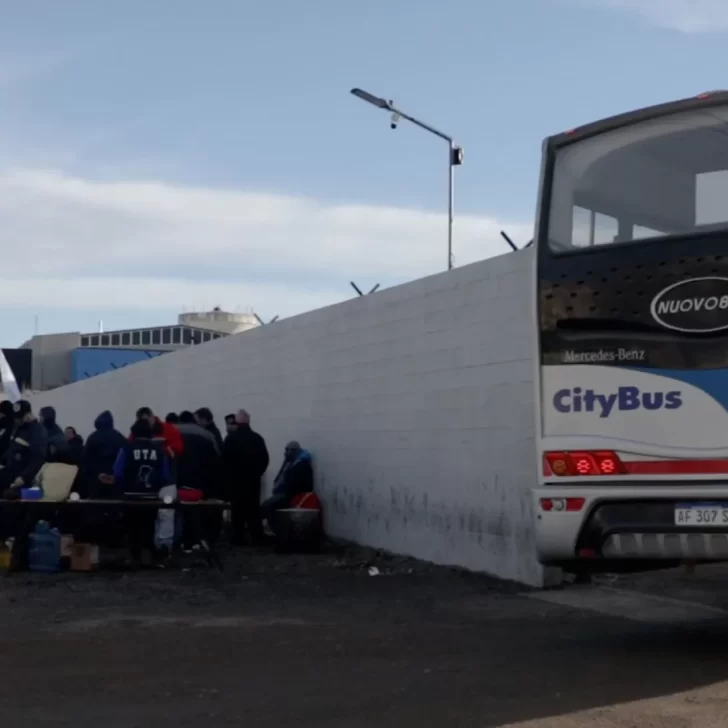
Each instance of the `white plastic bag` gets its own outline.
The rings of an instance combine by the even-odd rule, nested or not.
[[[160,508],[156,519],[154,543],[157,549],[165,547],[171,549],[174,543],[175,531],[175,520],[176,510],[169,508]],[[169,485],[161,488],[159,492],[160,499],[166,503],[177,501],[177,485]]]

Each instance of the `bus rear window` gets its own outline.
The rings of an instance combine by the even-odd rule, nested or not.
[[[549,239],[552,249],[562,251],[616,243],[630,242],[671,235],[728,229],[728,108],[720,107],[707,110],[685,112],[634,124],[570,144],[557,150],[553,170],[549,211]]]

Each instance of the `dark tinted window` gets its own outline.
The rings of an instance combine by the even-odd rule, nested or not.
[[[166,345],[170,344],[171,342],[171,329],[167,328],[166,328],[162,330],[162,343]]]
[[[161,331],[158,329],[156,329],[152,331],[152,343],[158,346],[161,342]]]
[[[172,344],[180,344],[181,342],[181,329],[179,328],[174,328],[172,332],[173,334]]]
[[[120,343],[120,335],[118,334],[113,334],[111,337],[111,342],[112,346],[118,346]]]
[[[99,336],[92,336],[91,339],[91,346],[99,346]]]
[[[131,342],[131,337],[130,333],[127,332],[122,334],[122,340],[121,342],[123,346],[129,346]]]
[[[151,334],[149,330],[145,330],[141,332],[141,341],[142,345],[149,345],[151,341]]]
[[[141,338],[139,330],[134,332],[132,332],[132,345],[135,346],[139,346],[141,342]]]
[[[87,347],[90,345],[90,341],[89,337],[82,337],[81,340],[81,346],[83,347]]]

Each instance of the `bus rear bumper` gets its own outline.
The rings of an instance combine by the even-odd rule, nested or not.
[[[728,561],[728,520],[719,519],[710,526],[694,524],[689,526],[676,524],[676,506],[707,504],[728,509],[728,483],[705,485],[683,483],[679,486],[654,484],[647,485],[585,487],[573,486],[547,486],[534,489],[535,533],[538,559],[542,564],[583,571],[631,571],[670,566],[685,561]]]

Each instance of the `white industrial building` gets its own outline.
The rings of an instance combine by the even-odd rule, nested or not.
[[[442,564],[451,564],[535,585],[544,584],[544,571],[535,559],[530,496],[537,472],[535,452],[533,281],[530,249],[470,265],[288,319],[235,336],[195,346],[35,396],[33,406],[54,405],[62,424],[71,424],[87,435],[98,412],[111,408],[121,428],[131,425],[136,408],[147,404],[160,413],[209,406],[219,419],[242,406],[252,414],[252,426],[266,437],[272,459],[268,475],[274,473],[286,441],[296,438],[314,454],[317,489],[324,503],[326,528],[331,535]]]

